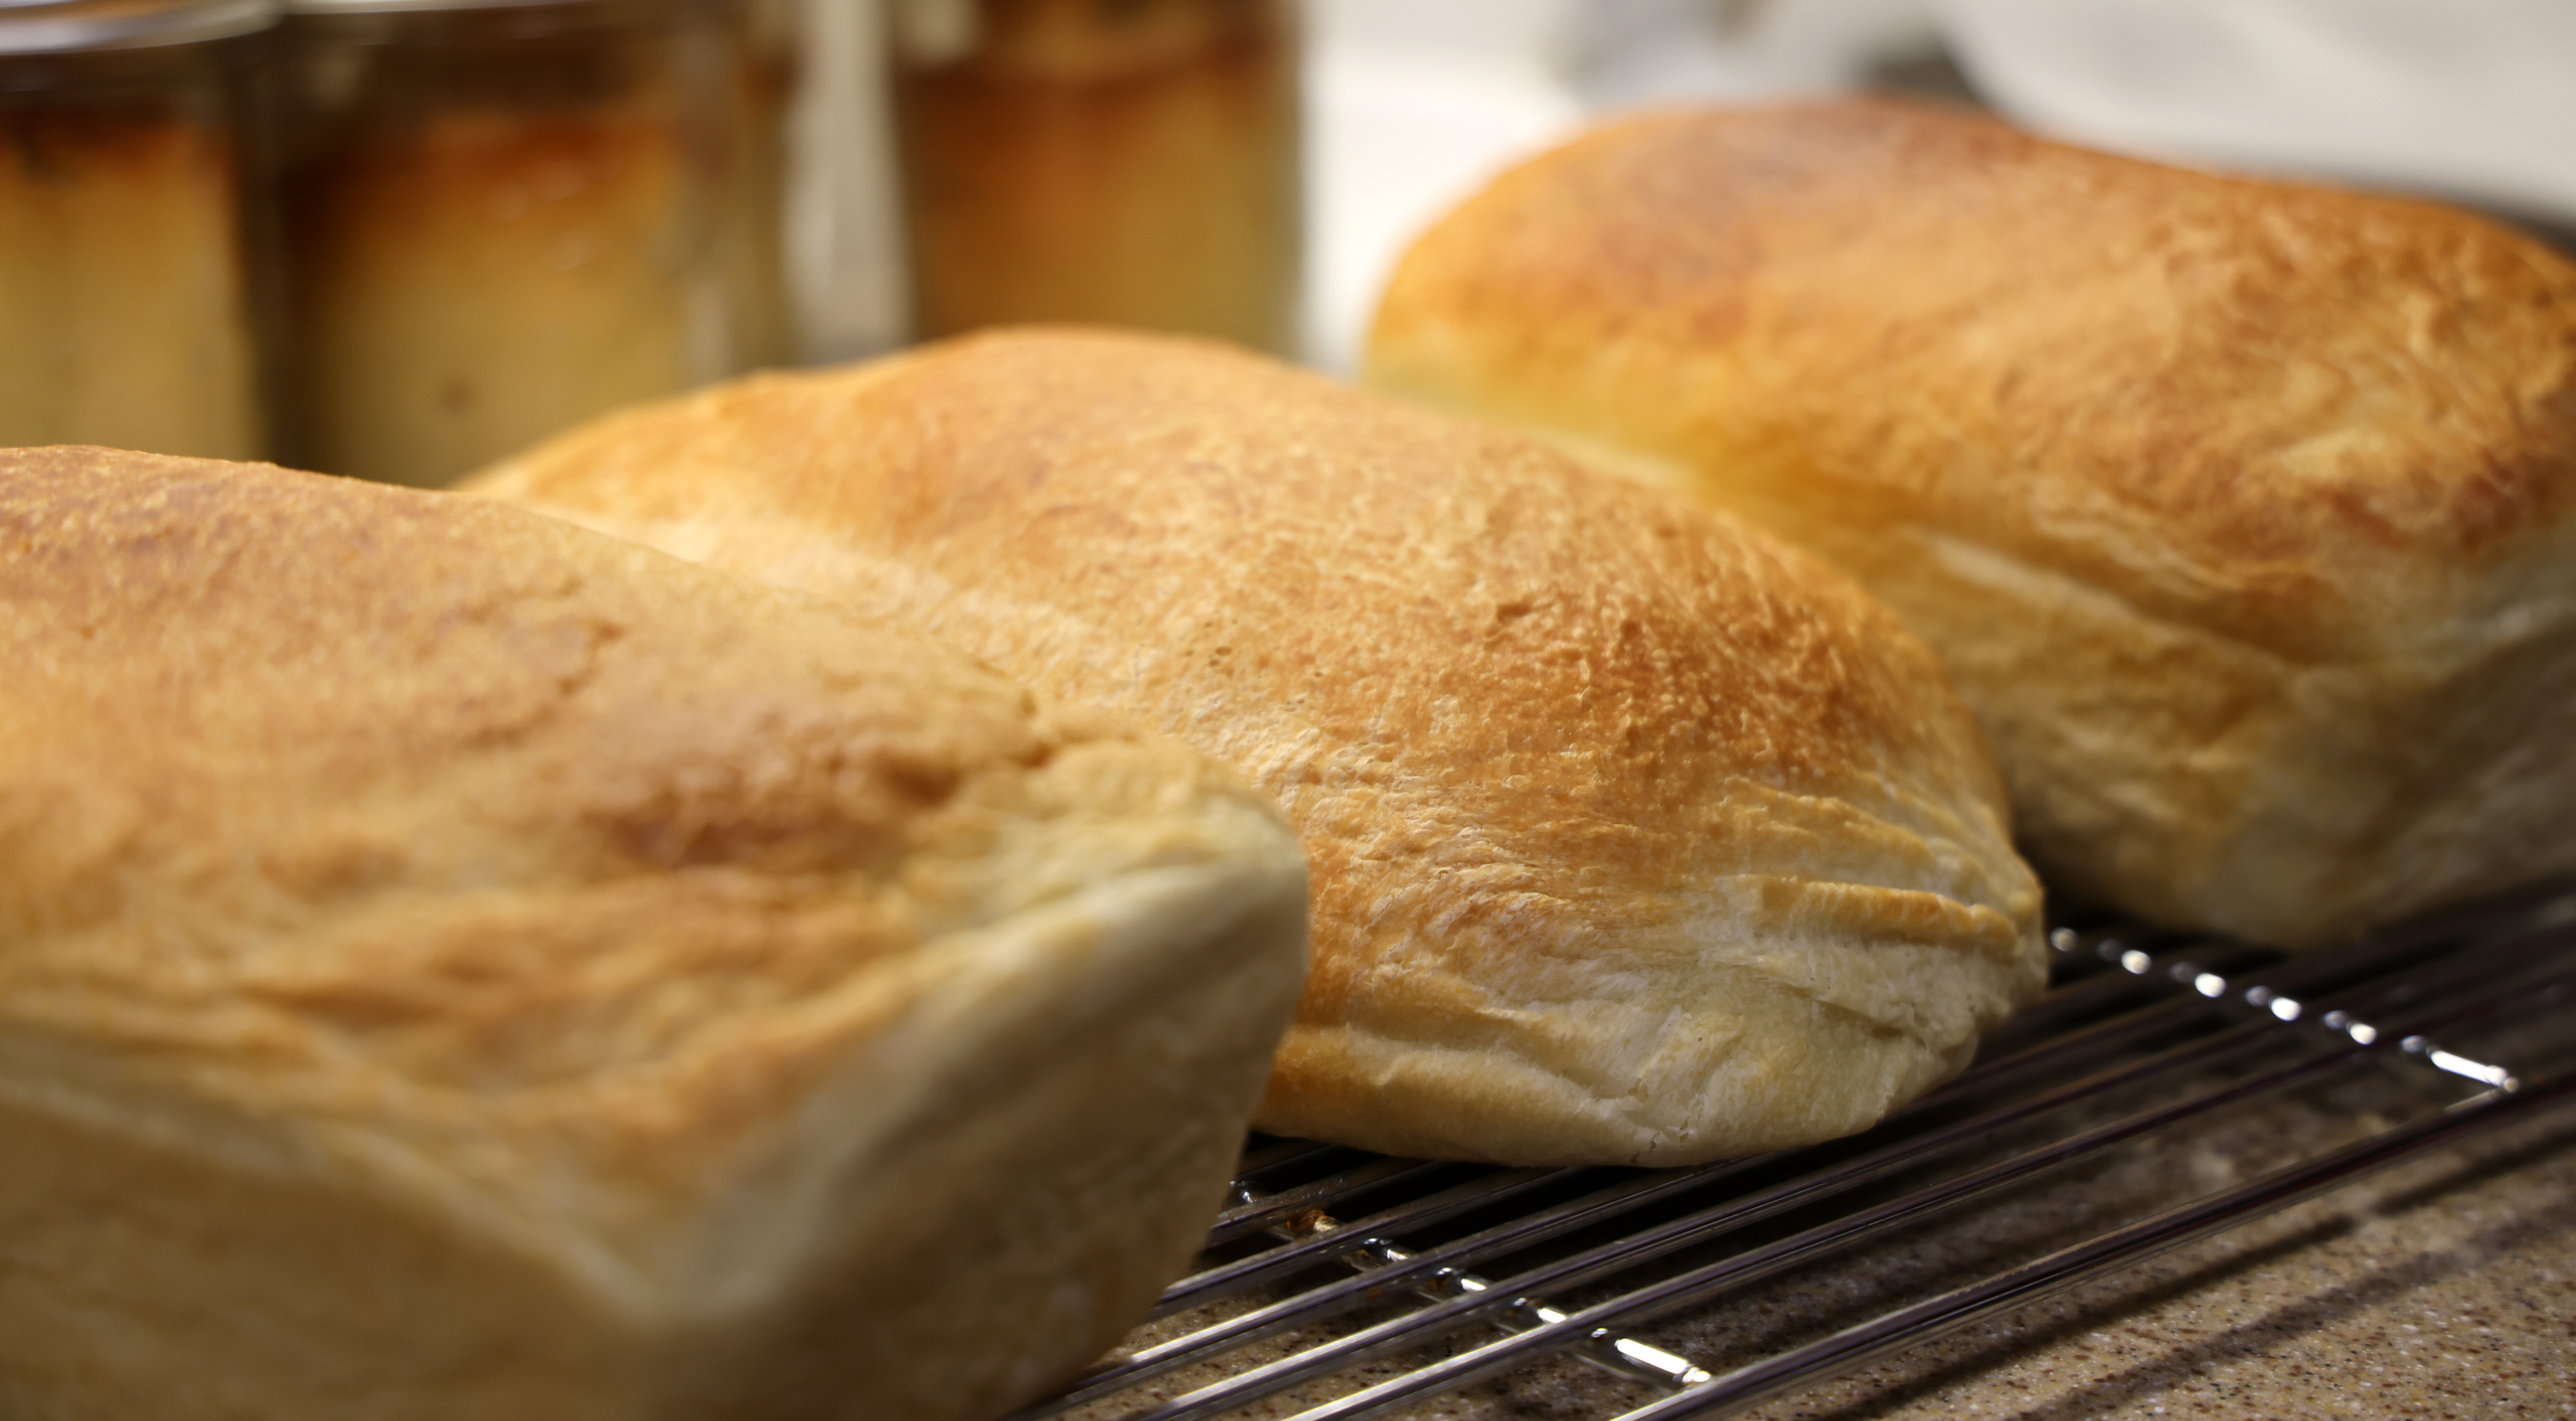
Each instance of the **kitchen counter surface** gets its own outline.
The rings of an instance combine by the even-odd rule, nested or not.
[[[2029,1421],[2135,1421],[2206,1417],[2237,1421],[2457,1421],[2576,1417],[2576,1108],[2561,1106],[2344,1187],[2319,1198],[1746,1413],[1763,1421],[1911,1421],[1971,1417]],[[2371,1132],[2460,1095],[2428,1073],[2364,1068],[2306,1092],[2268,1100],[2191,1132],[2000,1196],[1978,1211],[1884,1241],[1864,1254],[1789,1273],[1635,1335],[1719,1373],[1830,1331]],[[1479,1421],[1606,1421],[1656,1398],[1645,1388],[1562,1358],[1418,1405],[1401,1416]],[[1104,1421],[1319,1340],[1318,1328],[1236,1353],[1231,1362],[1070,1414]],[[1425,1360],[1419,1355],[1363,1369],[1344,1383],[1286,1392],[1234,1415],[1278,1418]],[[1135,1340],[1146,1342],[1204,1323],[1204,1312],[1166,1320]],[[2528,1030],[2563,1045],[2571,1024],[2564,1011]]]
[[[2171,1417],[2263,1418],[2290,1421],[2576,1417],[2576,1111],[2560,1110],[2471,1145],[2403,1166],[2233,1233],[2207,1240],[1998,1321],[1930,1344],[1909,1356],[1748,1413],[1769,1421],[1827,1417],[1842,1421],[1996,1417],[2027,1421],[2134,1421]],[[1685,1346],[1698,1323],[1667,1334]]]

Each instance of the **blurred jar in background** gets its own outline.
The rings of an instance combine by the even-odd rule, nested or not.
[[[281,433],[290,463],[415,486],[444,483],[593,414],[785,358],[788,344],[780,285],[781,138],[789,53],[776,6],[744,0],[291,0],[282,38],[288,120],[282,202],[289,297]]]
[[[266,274],[255,100],[259,33],[275,21],[271,0],[0,0],[0,444],[94,443],[172,454],[254,459],[264,453],[260,320]]]
[[[894,100],[918,336],[933,337],[988,324],[1036,320],[1100,322],[1215,335],[1279,354],[1293,354],[1301,253],[1299,65],[1294,0],[895,0],[891,8]]]

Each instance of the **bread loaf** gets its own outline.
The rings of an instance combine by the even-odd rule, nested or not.
[[[1604,128],[1508,173],[1437,225],[1402,261],[1375,322],[1366,375],[1379,388],[1543,431],[1605,463],[1736,509],[1827,554],[1897,608],[1943,658],[1997,747],[2024,846],[2052,884],[2164,920],[2293,945],[2327,939],[2418,908],[2576,866],[2576,264],[2486,221],[2424,204],[2185,173],[2037,141],[1982,118],[1883,102],[1849,102],[1758,111],[1664,113]]]
[[[0,958],[0,1414],[64,1421],[589,1421],[990,1416],[1039,1393],[1121,1336],[1199,1244],[1302,975],[1303,863],[1278,815],[1230,775],[1182,747],[1034,705],[1028,692],[920,637],[499,505],[254,467],[55,448],[0,452]]]
[[[1266,1128],[1401,1153],[1525,1163],[1689,1163],[1858,1130],[1965,1063],[1977,1035],[2041,985],[2035,882],[2010,850],[1998,783],[1974,727],[1924,649],[1842,578],[1724,517],[1595,475],[1523,438],[1402,408],[1224,347],[1168,338],[1041,331],[973,338],[868,367],[756,378],[573,431],[476,481],[481,490],[925,627],[1052,694],[1108,703],[1212,752],[1273,793],[1301,832],[1313,867],[1314,971],[1258,1118]]]

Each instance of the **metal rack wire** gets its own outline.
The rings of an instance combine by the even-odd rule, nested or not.
[[[1194,1421],[1244,1410],[1322,1421],[1381,1417],[1557,1356],[1577,1358],[1632,1384],[1620,1421],[1723,1416],[2338,1187],[2367,1173],[2566,1102],[2575,1093],[2576,939],[2576,882],[2557,882],[2449,912],[2332,951],[2293,957],[2117,923],[2058,927],[2052,995],[1989,1041],[1974,1070],[1865,1135],[1807,1150],[1680,1170],[1501,1169],[1390,1159],[1304,1142],[1255,1139],[1198,1271],[1174,1284],[1133,1346],[1013,1421],[1061,1417]],[[1766,1279],[1887,1248],[1910,1231],[1950,1229],[1977,1207],[2038,1196],[2130,1149],[2176,1150],[2229,1114],[2357,1088],[2370,1092],[2371,1109],[2325,1103],[2342,1128],[2250,1179],[2122,1217],[2095,1217],[2042,1247],[1980,1258],[1967,1275],[1843,1325],[1747,1356],[1696,1360],[1646,1335],[1660,1320],[1732,1306]]]

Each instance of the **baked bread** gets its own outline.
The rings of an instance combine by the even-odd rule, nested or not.
[[[997,1414],[1085,1364],[1135,1322],[1204,1236],[1302,973],[1303,863],[1274,809],[1192,751],[1055,711],[953,651],[853,615],[494,504],[251,467],[86,449],[0,450],[0,1409],[52,1420],[455,1421],[949,1417]]]
[[[972,338],[867,367],[756,378],[576,430],[494,471],[475,487],[720,565],[836,596],[951,639],[1046,692],[1107,703],[1208,750],[1278,797],[1313,864],[1314,970],[1258,1119],[1265,1128],[1397,1153],[1524,1163],[1689,1163],[1856,1131],[1964,1064],[1979,1033],[2042,985],[2035,883],[2010,849],[1998,783],[1974,727],[1922,647],[1842,578],[1726,518],[1592,474],[1527,439],[1403,408],[1211,343],[1104,333],[1035,332]]]
[[[2184,173],[2037,141],[1983,118],[1874,100],[1757,111],[1662,113],[1598,130],[1503,176],[1425,235],[1400,264],[1375,322],[1366,375],[1375,387],[1544,432],[1613,467],[1699,494],[1820,549],[1894,606],[1943,658],[1995,744],[2025,849],[2052,884],[2172,923],[2299,945],[2576,863],[2576,265],[2474,217],[2418,203]]]

